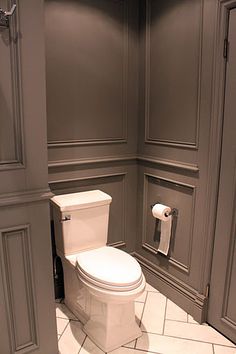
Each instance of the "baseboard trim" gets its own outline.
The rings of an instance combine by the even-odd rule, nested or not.
[[[175,303],[182,308],[194,318],[197,322],[202,323],[206,321],[207,307],[207,297],[178,279],[165,272],[160,268],[155,265],[136,252],[133,252],[132,255],[137,259],[141,266],[144,274],[148,283],[157,289]]]

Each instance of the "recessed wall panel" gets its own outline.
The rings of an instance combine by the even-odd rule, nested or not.
[[[0,79],[0,157],[0,169],[4,169],[10,166],[22,163],[22,157],[23,153],[22,148],[21,123],[21,109],[20,86],[19,40],[18,33],[19,29],[18,18],[18,10],[16,10],[10,20],[9,28],[0,27]],[[0,0],[0,8],[8,11],[15,2],[18,7],[18,1],[8,1]]]
[[[52,1],[47,0],[45,4],[46,40],[47,105],[48,123],[48,136],[49,144],[92,144],[118,142],[126,141],[127,109],[127,97],[128,33],[128,2],[121,0],[101,0],[97,1],[87,0]]]
[[[191,259],[192,235],[193,231],[194,196],[194,187],[180,183],[177,181],[170,180],[148,174],[144,174],[144,195],[143,218],[144,222],[143,229],[143,246],[154,253],[158,254],[158,249],[160,241],[160,221],[154,218],[151,210],[151,206],[157,203],[160,203],[177,209],[178,215],[172,218],[172,228],[169,253],[165,260],[170,262],[177,267],[185,272],[189,272],[189,268]]]
[[[163,1],[147,0],[146,3],[146,142],[151,143],[158,143],[170,145],[182,145],[196,148],[197,144],[199,107],[199,75],[201,68],[201,42],[202,20],[202,0],[171,0]]]
[[[4,230],[0,230],[0,244],[1,264],[4,276],[4,283],[5,301],[8,311],[8,326],[11,337],[12,353],[16,353],[20,351],[22,353],[29,350],[35,350],[38,344],[37,331],[36,314],[34,301],[34,291],[32,265],[30,241],[29,238],[29,230],[28,226],[20,226]]]

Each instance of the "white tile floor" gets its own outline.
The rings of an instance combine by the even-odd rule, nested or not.
[[[147,284],[146,291],[137,300],[135,304],[136,318],[140,326],[143,333],[142,337],[112,352],[112,354],[142,354],[146,353],[169,354],[236,354],[236,346],[231,342],[207,324],[199,325],[193,318],[151,286]],[[81,324],[72,313],[68,310],[64,304],[56,303],[56,310],[59,347],[60,354],[104,354],[86,335],[82,330]]]

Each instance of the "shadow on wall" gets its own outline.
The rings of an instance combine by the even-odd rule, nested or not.
[[[117,11],[114,11],[114,3],[116,2],[118,7],[115,7],[124,13],[128,7],[124,6],[126,0],[101,0],[97,1],[91,0],[55,0],[46,0],[46,11],[50,11],[50,14],[58,18],[69,18],[72,25],[74,19],[76,20],[78,13],[85,16],[88,12],[90,16],[93,15],[101,18],[101,23],[104,18],[107,22],[109,20],[113,23],[113,27],[119,25],[123,26],[122,21]],[[129,27],[132,31],[132,25],[131,28]],[[133,29],[136,31],[136,28]]]

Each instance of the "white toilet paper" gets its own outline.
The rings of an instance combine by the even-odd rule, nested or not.
[[[172,220],[172,216],[167,214],[171,213],[171,208],[165,205],[161,204],[155,204],[153,208],[152,209],[152,213],[154,217],[160,219],[161,221],[161,230],[160,241],[158,249],[158,252],[160,252],[166,255],[168,254],[170,241],[171,233]]]

